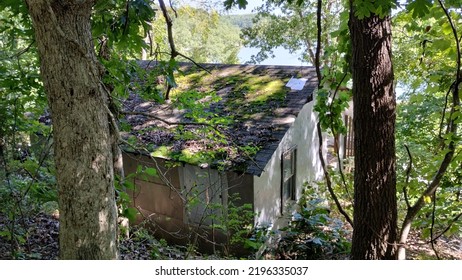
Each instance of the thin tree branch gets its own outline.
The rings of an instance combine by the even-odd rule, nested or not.
[[[341,85],[347,76],[347,73],[345,73],[340,81],[337,85],[332,97],[332,101],[329,107],[329,111],[332,112],[333,110],[333,104],[337,94],[339,92]],[[331,124],[333,123],[333,116],[334,115],[330,114]],[[336,133],[332,128],[332,132],[335,136]]]
[[[146,156],[147,156],[151,159],[154,164],[157,171],[157,173],[164,184],[165,183],[169,188],[169,189],[174,191],[181,199],[184,204],[186,200],[184,198],[178,190],[170,181],[167,177],[166,175],[168,171],[167,169],[165,173],[163,173],[155,157],[154,158],[146,147],[138,146],[136,146],[122,139],[121,138],[120,142],[130,147],[134,150],[138,150],[136,151],[142,150]]]
[[[319,157],[323,170],[327,188],[338,210],[345,218],[348,223],[353,227],[353,221],[348,214],[343,208],[338,199],[332,187],[332,182],[324,159],[323,150],[323,142],[322,131],[320,121],[318,121],[317,125],[317,129],[319,141],[319,147],[318,151]],[[322,88],[322,76],[320,62],[321,42],[322,28],[321,24],[322,8],[322,0],[318,0],[317,3],[317,41],[315,59],[315,65],[318,82],[318,90]]]
[[[307,50],[312,63],[315,65],[316,63],[316,56],[314,52],[313,54],[312,45],[313,45],[310,39],[307,35],[306,37],[304,37],[305,44],[307,45]],[[298,9],[297,11],[301,21],[302,19],[303,21],[304,17],[301,9]]]
[[[339,211],[345,218],[348,223],[353,227],[353,221],[348,214],[343,208],[340,203],[338,198],[335,193],[332,187],[332,184],[330,176],[327,170],[326,164],[324,160],[322,149],[323,144],[322,146],[323,141],[322,132],[320,122],[317,123],[317,127],[319,142],[319,150],[318,152],[320,156],[321,165],[323,169],[324,174],[327,188],[336,206]]]
[[[438,260],[440,259],[438,252],[435,247],[435,241],[433,237],[435,223],[436,209],[436,202],[437,198],[436,191],[433,197],[432,217],[431,227],[430,228],[431,244],[432,249],[434,252]]]
[[[153,41],[152,37],[151,30],[149,30],[148,29],[147,34],[149,40],[150,52],[149,56],[152,57],[154,53],[153,48]]]
[[[406,242],[411,226],[411,224],[415,217],[425,204],[425,197],[432,196],[435,194],[439,185],[451,162],[456,148],[454,139],[451,139],[447,147],[448,150],[440,164],[438,169],[425,190],[412,207],[408,208],[406,215],[401,228],[398,252],[398,258],[402,258],[404,254],[403,247]],[[456,28],[448,11],[445,7],[441,0],[437,0],[444,12],[452,29],[456,43],[457,53],[456,77],[454,82],[449,89],[450,91],[452,87],[452,98],[451,113],[448,121],[447,128],[448,133],[452,133],[454,136],[457,135],[458,125],[458,118],[452,118],[453,114],[460,111],[460,107],[459,86],[462,81],[461,74],[461,51],[459,39]]]
[[[153,114],[149,113],[142,112],[126,111],[121,111],[120,114],[129,115],[139,115],[143,116],[160,121],[168,125],[173,126],[183,125],[184,126],[206,126],[211,128],[219,135],[225,134],[230,135],[226,132],[221,130],[218,125],[213,125],[208,123],[200,122],[171,122],[161,118]],[[261,170],[265,169],[259,165],[255,160],[247,151],[233,141],[232,137],[229,137],[229,139],[225,139],[226,141],[230,141],[232,145],[242,152],[243,155],[254,164],[258,168]]]
[[[29,44],[28,46],[23,49],[19,51],[15,54],[9,57],[10,59],[12,58],[16,58],[14,57],[18,58],[30,50],[30,49],[35,43],[35,39],[33,39]]]
[[[449,96],[455,85],[455,81],[454,84],[453,82],[446,93],[445,98],[444,108],[443,106],[442,114],[439,127],[439,131],[438,135],[439,139],[443,139],[443,135],[444,121],[446,117],[446,112],[449,102]],[[446,129],[448,129],[449,125],[448,126],[447,124]],[[442,146],[444,147],[444,140]],[[445,132],[448,133],[448,131]]]
[[[339,149],[338,145],[333,145],[336,149],[337,158],[339,165],[339,172],[341,176],[342,182],[347,195],[351,201],[353,200],[350,193],[349,192],[344,173],[339,151]],[[333,101],[334,101],[337,94],[340,89],[340,87],[347,75],[347,73],[345,73],[342,78],[341,80],[337,85],[333,95],[332,102],[330,106],[330,112],[332,112],[333,105]],[[333,115],[334,114],[330,113],[331,125],[331,130],[334,136],[334,138],[337,133],[334,131],[333,122]]]
[[[209,74],[213,73],[208,69],[206,68],[202,65],[196,62],[191,58],[177,51],[177,56],[180,56],[186,59],[192,63],[197,67],[202,70]],[[164,54],[171,55],[171,53],[163,51],[160,51],[158,47],[157,48],[155,52],[157,54]],[[159,60],[160,59],[156,58],[155,61]],[[149,62],[148,67],[150,64]],[[152,63],[152,60],[151,61]]]
[[[165,4],[163,0],[158,0],[164,18],[166,22],[167,28],[167,32],[168,40],[171,51],[171,58],[174,58],[177,54],[175,44],[173,37],[173,30],[172,32],[173,23],[171,18],[168,13],[168,11]]]
[[[450,230],[450,229],[457,220],[461,217],[462,217],[462,212],[455,217],[453,219],[449,224],[442,232],[432,239],[433,240],[428,241],[428,243],[433,242],[440,238],[442,236],[448,231]]]
[[[205,71],[209,74],[212,74],[210,73],[212,72],[203,66],[194,61],[193,59],[177,51],[177,56],[180,56],[188,60],[194,64],[196,66],[201,69]]]
[[[175,17],[178,17],[178,14],[175,8],[174,8],[171,0],[169,0],[169,2],[170,8],[171,8],[175,15]]]
[[[175,44],[173,37],[173,29],[172,31],[173,24],[171,19],[168,13],[168,11],[163,0],[158,0],[164,18],[166,22],[167,28],[167,34],[169,45],[171,50],[170,59],[172,62],[178,54],[178,53],[176,49]],[[168,100],[172,86],[170,83],[167,83],[167,88],[165,96],[165,99]]]
[[[130,0],[128,0],[126,1],[125,10],[125,21],[123,29],[123,34],[125,35],[129,34],[128,33],[129,19],[130,21],[129,14],[130,4]]]
[[[412,170],[413,160],[412,155],[408,146],[408,145],[405,144],[404,147],[405,147],[409,158],[409,162],[408,166],[406,170],[406,181],[404,186],[403,187],[403,191],[405,202],[408,210],[411,207],[408,196],[407,189],[408,184],[409,186],[410,174]]]
[[[427,196],[432,196],[436,191],[442,178],[446,171],[451,161],[455,151],[455,144],[454,140],[451,140],[448,146],[449,151],[445,155],[442,161],[438,170],[429,184],[426,190],[422,194],[416,203],[409,210],[408,214],[413,218],[417,213],[424,205],[424,198]],[[452,110],[451,108],[452,113],[459,110],[460,101],[459,94],[459,85],[461,82],[460,75],[461,65],[460,52],[461,54],[460,46],[458,40],[457,32],[448,12],[441,1],[442,0],[438,0],[441,7],[444,11],[447,16],[453,30],[455,38],[457,42],[457,47],[458,57],[456,73],[456,80],[452,87],[453,95]],[[455,135],[457,132],[458,125],[457,124],[456,119],[450,118],[448,125],[449,131]]]
[[[52,146],[50,143],[52,139],[52,131],[50,131],[45,143],[45,145],[46,149],[41,153],[39,162],[37,167],[35,170],[34,174],[32,174],[24,168],[22,169],[24,170],[28,173],[32,180],[23,194],[21,199],[25,198],[32,187],[33,183],[40,181],[37,179],[41,166],[42,168],[45,163],[45,161],[50,154],[51,152]]]
[[[315,60],[316,72],[318,80],[318,84],[320,88],[322,82],[322,78],[320,62],[321,45],[322,35],[322,25],[321,21],[322,17],[322,0],[318,0],[317,5],[317,38],[316,47]]]
[[[143,116],[160,121],[168,125],[173,126],[183,125],[184,126],[206,126],[212,128],[217,131],[221,133],[221,132],[218,128],[218,126],[207,123],[201,122],[171,122],[161,118],[155,115],[155,114],[143,112],[129,111],[121,111],[118,113],[126,115],[139,115]]]
[[[446,16],[451,27],[456,44],[457,56],[457,62],[456,83],[456,88],[458,88],[458,84],[460,83],[462,78],[461,75],[461,70],[462,72],[461,66],[462,54],[461,52],[460,41],[458,38],[458,33],[455,25],[451,17],[447,8],[446,8],[441,0],[438,0],[438,1]],[[462,41],[462,37],[461,35],[461,39]]]
[[[193,60],[185,55],[177,51],[174,40],[173,35],[173,23],[171,17],[169,16],[167,8],[165,4],[164,0],[158,0],[164,18],[166,22],[167,28],[167,35],[170,48],[171,52],[170,53],[170,61],[174,60],[177,56],[180,56],[190,61],[200,68],[204,70],[209,73],[211,72],[198,64]],[[167,88],[165,96],[165,99],[169,99],[170,92],[173,86],[169,83],[167,83]],[[174,10],[173,10],[175,14],[176,16],[176,11]]]

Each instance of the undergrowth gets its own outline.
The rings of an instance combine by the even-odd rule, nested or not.
[[[272,253],[275,259],[343,259],[347,258],[352,244],[348,238],[351,234],[350,229],[332,212],[326,199],[319,194],[312,188],[306,188],[299,203],[299,209],[293,216],[288,226],[280,230],[281,238],[276,247]]]

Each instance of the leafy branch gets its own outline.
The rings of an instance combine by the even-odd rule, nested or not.
[[[446,152],[443,159],[440,164],[438,169],[432,179],[413,206],[409,207],[402,225],[398,249],[398,258],[403,260],[405,252],[404,248],[411,226],[411,224],[415,217],[425,204],[425,198],[434,196],[440,184],[440,183],[450,164],[454,155],[456,147],[454,138],[457,134],[459,119],[459,117],[452,117],[456,112],[460,112],[460,105],[459,86],[462,82],[461,71],[461,50],[457,30],[450,15],[448,10],[441,0],[437,0],[446,17],[451,27],[456,45],[457,56],[455,81],[451,85],[449,91],[452,92],[452,98],[451,113],[447,125],[447,132],[452,135],[446,148]]]
[[[333,189],[332,185],[332,181],[325,162],[323,152],[323,141],[321,125],[321,121],[318,121],[317,126],[318,135],[319,141],[319,147],[318,152],[321,164],[324,174],[327,188],[336,206],[339,211],[345,218],[348,223],[353,227],[353,221],[348,214],[343,208],[338,198]],[[323,86],[323,79],[321,71],[320,60],[322,29],[321,17],[322,15],[322,0],[317,0],[317,41],[315,57],[315,62],[316,72],[318,80],[318,90],[321,90]]]
[[[413,160],[412,155],[408,146],[409,145],[405,145],[406,150],[409,158],[409,163],[407,168],[406,169],[406,181],[404,186],[403,187],[403,192],[406,205],[408,209],[411,207],[409,200],[407,188],[408,187],[411,173],[413,164]]]
[[[164,18],[166,22],[167,30],[167,36],[170,48],[170,61],[174,61],[177,56],[183,57],[184,58],[188,60],[201,69],[205,71],[210,74],[210,71],[202,66],[196,62],[191,58],[181,53],[176,49],[175,42],[173,36],[173,22],[169,14],[166,6],[164,1],[162,0],[158,0]],[[165,95],[165,99],[167,100],[169,99],[170,91],[171,91],[173,87],[172,83],[167,83],[167,87]],[[172,76],[173,73],[167,73]],[[175,15],[177,15],[176,11],[174,10]],[[170,4],[172,6],[171,1]]]

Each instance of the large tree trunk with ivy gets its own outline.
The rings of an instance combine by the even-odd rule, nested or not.
[[[355,16],[355,7],[352,6],[349,25],[352,41],[352,62],[353,82],[355,171],[354,176],[354,226],[351,257],[355,259],[394,259],[396,248],[395,243],[397,236],[397,213],[396,190],[395,152],[394,132],[395,128],[395,111],[396,103],[393,85],[394,78],[391,57],[391,24],[389,15],[382,18],[374,14],[362,19]]]
[[[53,123],[54,151],[57,183],[59,188],[60,234],[59,239],[61,259],[117,259],[117,214],[115,200],[113,167],[111,131],[108,119],[107,100],[108,96],[101,81],[101,73],[94,51],[90,22],[91,11],[95,1],[69,0],[27,0],[28,8],[33,21],[41,64],[41,73],[47,95]]]

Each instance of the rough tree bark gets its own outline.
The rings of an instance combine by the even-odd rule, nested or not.
[[[395,142],[394,138],[395,122],[395,111],[396,103],[393,85],[394,78],[391,57],[391,24],[389,15],[382,18],[374,14],[369,17],[359,20],[354,14],[356,10],[352,0],[349,25],[352,42],[352,62],[353,84],[355,169],[354,178],[354,226],[351,255],[352,259],[391,259],[395,257],[397,233],[396,173],[395,168]]]
[[[60,229],[60,259],[117,259],[117,214],[115,200],[112,148],[113,140],[110,124],[108,120],[107,93],[101,81],[101,71],[94,52],[90,22],[91,13],[95,0],[26,0],[35,31],[41,64],[41,73],[47,95],[53,122],[54,152],[57,173],[56,176],[59,189]]]

